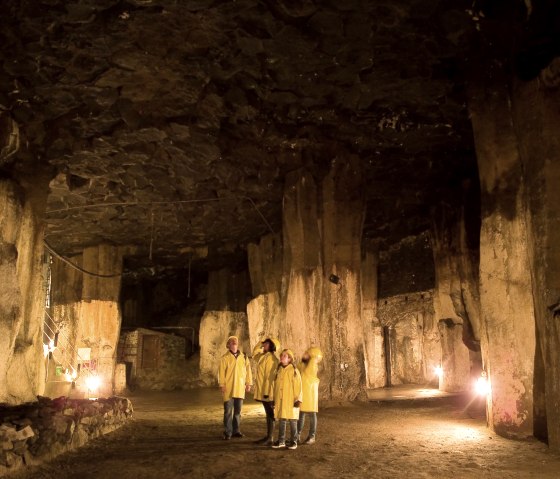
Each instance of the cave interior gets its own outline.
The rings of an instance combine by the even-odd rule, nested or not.
[[[486,400],[487,426],[505,437],[535,437],[560,451],[560,56],[560,8],[553,1],[336,0],[9,0],[0,19],[0,305],[0,403],[19,405],[43,396],[81,395],[88,375],[101,378],[100,394],[106,396],[132,388],[187,388],[215,385],[217,364],[229,335],[236,335],[247,354],[266,337],[276,337],[299,356],[311,345],[322,348],[321,398],[363,400],[371,390],[404,384],[427,384],[446,392],[467,391],[482,375],[490,385]]]

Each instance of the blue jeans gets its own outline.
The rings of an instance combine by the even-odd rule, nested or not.
[[[239,432],[241,416],[241,411],[243,403],[243,399],[239,398],[232,398],[225,402],[224,403],[224,435],[230,437],[234,434]]]
[[[290,441],[295,442],[297,438],[297,420],[293,419],[279,419],[279,430],[278,439],[279,443],[285,443],[286,429],[286,423],[289,422],[291,435]]]
[[[313,438],[316,436],[317,420],[317,412],[304,412],[300,411],[299,418],[297,426],[298,435],[299,437],[304,427],[305,421],[305,416],[309,414],[310,420],[310,425],[308,437]]]

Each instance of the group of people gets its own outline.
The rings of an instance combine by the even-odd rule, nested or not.
[[[279,341],[273,338],[268,338],[254,346],[252,359],[256,362],[256,374],[254,388],[254,399],[262,403],[265,411],[267,431],[265,436],[255,442],[276,448],[296,449],[298,444],[314,444],[316,435],[318,406],[318,366],[322,358],[322,353],[318,347],[311,347],[303,354],[300,364],[296,367],[293,352],[289,349],[282,349],[278,358],[276,354],[281,349]],[[248,357],[239,350],[239,339],[235,336],[229,336],[226,345],[228,351],[221,357],[218,378],[224,401],[224,439],[228,440],[234,437],[244,437],[240,430],[241,411],[245,394],[253,386],[251,365]],[[301,437],[307,415],[310,420],[309,434],[302,443]],[[273,439],[275,424],[278,419],[278,439]],[[290,427],[290,439],[286,440],[287,422]]]

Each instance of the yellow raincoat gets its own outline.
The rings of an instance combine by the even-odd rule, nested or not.
[[[220,387],[225,386],[225,391],[223,395],[223,401],[225,402],[232,398],[245,398],[245,389],[246,385],[252,385],[252,374],[249,360],[243,352],[239,351],[237,358],[228,350],[222,357],[220,361],[218,379]]]
[[[302,401],[302,383],[300,373],[292,363],[284,367],[280,365],[277,369],[274,392],[275,408],[275,419],[299,419],[299,407],[294,407],[294,401]]]
[[[320,381],[317,374],[318,372],[318,365],[322,358],[322,353],[320,349],[316,347],[312,347],[306,351],[310,358],[307,363],[300,362],[298,365],[302,379],[302,383],[303,399],[300,408],[302,412],[318,412],[318,388]]]
[[[279,362],[274,353],[270,352],[263,353],[262,348],[262,342],[259,342],[255,347],[253,351],[253,359],[257,363],[254,393],[254,399],[258,401],[269,402],[274,400],[274,382]],[[280,345],[275,343],[278,349]]]

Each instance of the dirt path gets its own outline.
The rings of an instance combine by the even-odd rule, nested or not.
[[[263,435],[265,425],[261,405],[252,401],[245,402],[242,426],[246,438],[223,441],[221,423],[222,408],[217,390],[206,390],[171,393],[148,393],[131,399],[135,407],[135,420],[120,430],[91,442],[80,450],[63,455],[53,462],[10,477],[20,479],[92,479],[115,478],[119,479],[234,478],[238,479],[264,477],[320,479],[329,478],[540,478],[560,478],[560,456],[550,452],[544,444],[534,441],[510,441],[495,435],[486,428],[483,413],[472,407],[468,409],[456,399],[327,405],[319,414],[318,441],[314,446],[301,446],[296,450],[275,450],[253,444],[253,440]]]

